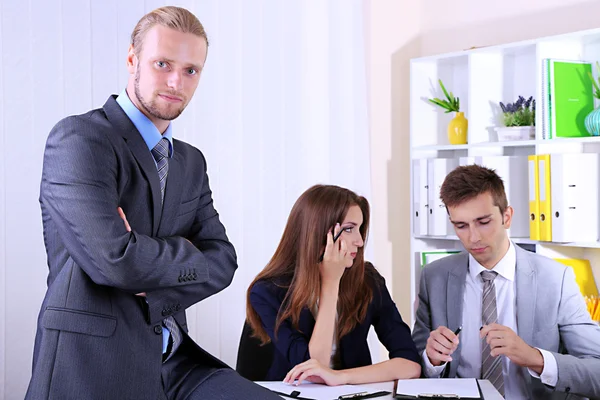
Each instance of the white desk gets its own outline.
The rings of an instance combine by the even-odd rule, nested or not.
[[[479,380],[480,387],[485,400],[503,400],[503,398],[500,394],[488,380]],[[395,398],[393,396],[394,382],[384,382],[382,383],[362,384],[359,386],[370,388],[374,391],[380,391],[382,390],[391,392],[392,394],[387,396],[378,397],[373,400],[390,400]],[[289,400],[289,397],[285,397],[281,397]],[[262,382],[255,382],[259,384]],[[326,400],[332,400],[330,399],[323,399]]]

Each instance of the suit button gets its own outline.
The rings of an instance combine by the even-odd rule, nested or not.
[[[197,274],[195,273],[193,273],[193,280],[196,280],[197,278]]]
[[[183,277],[181,276],[179,276],[178,281],[181,282],[183,281]]]
[[[166,316],[170,313],[169,312],[168,310],[162,310],[162,313],[160,313],[164,316]]]
[[[569,393],[571,389],[570,387],[566,387],[565,390],[565,392]]]
[[[155,324],[154,329],[155,334],[160,335],[162,334],[162,327],[160,325],[156,325]]]
[[[175,311],[179,311],[181,307],[180,304],[177,304],[175,307]]]

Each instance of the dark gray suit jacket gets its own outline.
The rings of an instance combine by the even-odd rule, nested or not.
[[[592,322],[584,301],[577,285],[571,268],[545,257],[527,251],[516,245],[516,300],[518,335],[529,345],[552,352],[557,361],[558,371],[558,381],[555,389],[547,387],[538,379],[532,378],[528,372],[524,374],[530,381],[530,399],[553,399],[578,398],[575,394],[591,397],[600,397],[600,328]],[[432,262],[422,270],[420,283],[419,302],[413,336],[418,352],[422,354],[431,331],[442,325],[454,330],[461,325],[463,308],[463,296],[468,264],[468,253],[464,252]],[[449,377],[455,377],[460,358],[461,344],[452,356]]]
[[[167,316],[173,315],[183,329],[187,331],[185,309],[229,286],[237,266],[236,255],[213,204],[204,158],[200,150],[174,139],[174,154],[170,161],[163,208],[157,170],[152,156],[139,132],[115,100],[117,96],[111,96],[103,108],[63,119],[50,132],[45,149],[40,199],[49,272],[47,281],[48,289],[40,311],[34,352],[32,376],[26,399],[155,399],[161,391],[162,339],[161,321]],[[123,207],[133,232],[127,232],[116,208]],[[203,351],[205,364],[222,367],[222,363]],[[135,293],[147,292],[147,303]]]

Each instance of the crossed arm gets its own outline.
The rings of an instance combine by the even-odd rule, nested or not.
[[[44,166],[41,189],[41,200],[54,223],[68,253],[75,262],[95,283],[120,289],[133,294],[147,292],[149,299],[151,322],[161,319],[160,311],[163,303],[176,303],[185,308],[221,290],[230,283],[237,266],[235,252],[214,209],[205,166],[202,172],[204,176],[195,220],[189,237],[151,237],[132,230],[128,231],[117,211],[119,206],[118,175],[119,160],[111,142],[88,118],[72,117],[59,123],[50,133],[44,157]],[[178,280],[183,271],[192,271],[196,274],[196,280]]]

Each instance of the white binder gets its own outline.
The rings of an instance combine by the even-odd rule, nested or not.
[[[528,177],[528,160],[526,156],[471,156],[459,158],[460,165],[464,165],[477,164],[494,170],[503,181],[507,197],[508,203],[514,210],[511,227],[508,231],[509,236],[517,238],[525,237],[529,237],[529,205],[528,192],[529,188]]]
[[[454,235],[455,231],[450,221],[445,207],[440,198],[440,189],[446,176],[454,169],[458,166],[458,159],[429,159],[427,168],[428,178],[428,203],[429,207],[428,224],[428,235],[441,236]]]
[[[573,153],[571,154],[552,154],[550,160],[551,179],[552,237],[552,242],[598,242],[600,234],[598,206],[599,194],[599,175],[600,160],[599,155],[594,153]]]
[[[428,202],[428,188],[427,159],[412,159],[413,167],[413,231],[415,235],[428,235],[428,215],[429,211]]]

